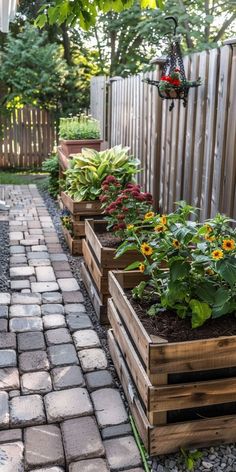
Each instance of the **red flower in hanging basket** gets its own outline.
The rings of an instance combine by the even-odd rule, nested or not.
[[[181,81],[178,79],[172,79],[171,84],[175,86],[180,86],[181,85]]]

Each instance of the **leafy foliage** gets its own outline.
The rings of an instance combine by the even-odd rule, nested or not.
[[[187,470],[190,471],[194,471],[198,461],[203,457],[203,453],[197,450],[192,451],[188,451],[183,448],[180,449],[180,450],[183,456],[185,465]]]
[[[42,167],[43,171],[44,171],[50,174],[48,181],[47,188],[50,194],[55,198],[56,198],[59,192],[59,162],[58,155],[53,153],[50,157],[43,162]]]
[[[81,154],[74,155],[71,164],[71,168],[65,172],[66,179],[65,184],[68,195],[78,202],[88,200],[96,200],[102,192],[101,184],[108,175],[113,175],[124,185],[131,180],[132,176],[137,172],[138,161],[133,157],[128,155],[128,148],[123,148],[120,146],[116,146],[116,147],[100,152],[90,149],[82,149]]]
[[[77,116],[69,118],[61,118],[59,128],[59,135],[61,139],[68,140],[92,139],[100,139],[100,131],[99,122],[90,116],[82,115],[78,117]]]
[[[149,315],[156,315],[164,309],[174,311],[181,318],[191,317],[192,328],[196,328],[204,324],[206,320],[210,318],[214,319],[227,314],[236,312],[236,230],[230,226],[231,220],[219,214],[214,218],[208,221],[203,225],[189,220],[190,213],[194,212],[193,208],[181,201],[176,211],[168,215],[154,215],[149,219],[144,219],[142,223],[126,231],[126,241],[118,248],[117,257],[132,249],[137,251],[144,258],[144,262],[137,261],[136,266],[150,278],[147,282],[143,282],[133,291],[136,298],[150,300],[150,294],[159,300],[149,310]]]

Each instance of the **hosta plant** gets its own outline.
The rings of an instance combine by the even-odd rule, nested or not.
[[[190,213],[195,213],[194,209],[181,201],[176,211],[168,215],[154,215],[150,218],[144,218],[143,223],[128,230],[126,241],[118,248],[117,257],[129,250],[137,250],[144,260],[137,261],[126,269],[132,269],[137,268],[148,276],[148,281],[141,282],[133,291],[133,296],[140,300],[144,300],[150,302],[149,316],[160,315],[164,310],[174,312],[181,318],[190,317],[192,328],[197,328],[210,318],[214,319],[232,313],[236,313],[236,229],[231,226],[231,220],[219,214],[214,218],[201,225],[196,221],[189,221]]]
[[[61,139],[66,140],[75,140],[96,139],[100,139],[100,127],[99,122],[90,116],[82,115],[78,117],[77,116],[68,118],[61,118],[59,126],[59,135]]]
[[[103,207],[106,221],[108,222],[107,231],[114,231],[116,235],[122,237],[125,229],[131,229],[142,222],[144,215],[148,213],[152,214],[152,195],[141,191],[140,185],[131,182],[127,183],[124,189],[114,176],[108,176],[104,181],[102,185],[103,194],[99,197]]]
[[[116,147],[100,152],[90,149],[83,149],[81,153],[73,156],[71,163],[71,167],[65,172],[66,179],[65,184],[68,195],[76,201],[96,200],[102,192],[102,183],[108,175],[112,175],[118,180],[122,187],[133,178],[131,177],[138,172],[138,167],[139,161],[132,156],[128,155],[129,148],[123,148],[120,146],[116,146]]]

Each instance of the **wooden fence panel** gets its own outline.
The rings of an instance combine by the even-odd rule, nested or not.
[[[41,167],[43,161],[53,149],[56,143],[56,129],[54,115],[47,111],[26,107],[22,109],[15,110],[8,116],[0,116],[0,127],[1,131],[0,142],[0,168],[20,168],[24,169],[31,168],[37,168]]]

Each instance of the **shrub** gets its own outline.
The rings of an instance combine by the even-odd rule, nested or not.
[[[100,139],[100,129],[99,122],[90,116],[82,115],[80,117],[62,118],[60,120],[59,131],[59,135],[61,139],[68,140],[72,140],[95,139]]]
[[[43,162],[42,167],[43,171],[45,171],[50,174],[49,177],[47,187],[48,192],[55,198],[56,198],[59,192],[59,159],[57,154],[52,154],[48,159]]]

